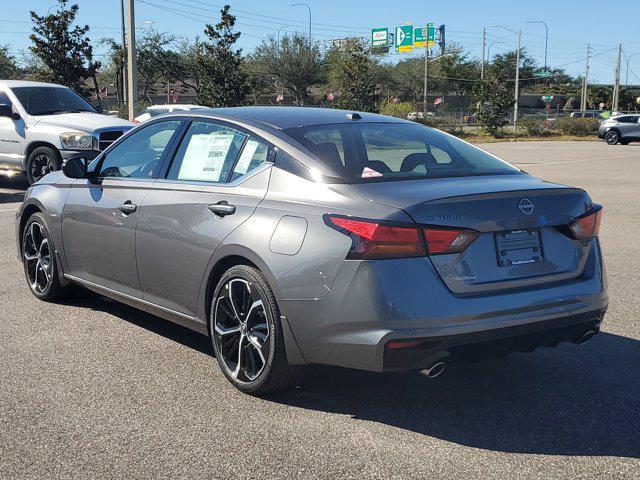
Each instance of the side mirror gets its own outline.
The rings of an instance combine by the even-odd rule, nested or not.
[[[65,161],[62,167],[62,172],[66,177],[75,179],[88,177],[87,170],[87,160],[83,157],[71,157]]]
[[[12,118],[13,116],[13,112],[11,106],[7,104],[0,104],[0,117],[5,117]]]

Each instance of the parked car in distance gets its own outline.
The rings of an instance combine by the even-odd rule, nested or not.
[[[584,112],[572,112],[570,115],[571,118],[595,118],[599,120],[601,120],[605,118],[602,113],[603,112],[595,111],[586,111]]]
[[[598,136],[606,141],[610,145],[615,145],[619,143],[626,146],[628,143],[640,141],[640,114],[626,114],[609,118],[601,122],[598,132]]]
[[[421,370],[430,377],[442,372],[446,364],[558,345],[562,341],[584,342],[598,332],[608,301],[598,233],[603,210],[584,190],[541,180],[451,135],[409,121],[370,113],[299,107],[240,107],[175,113],[153,119],[125,135],[88,165],[81,157],[67,160],[62,172],[51,173],[29,190],[15,218],[18,250],[28,287],[37,298],[51,302],[62,297],[74,283],[208,335],[223,374],[240,391],[261,395],[294,385],[304,364],[326,364],[380,372]]]
[[[156,116],[175,112],[188,111],[197,109],[206,108],[202,106],[190,104],[168,104],[164,105],[152,105],[148,107],[139,115],[134,118],[133,123],[142,123]]]
[[[101,114],[88,102],[79,95],[65,86],[28,81],[0,80],[0,169],[26,172],[29,183],[33,184],[49,172],[60,169],[63,161],[80,153],[86,158],[92,159],[126,131],[133,127],[132,123],[115,117]]]

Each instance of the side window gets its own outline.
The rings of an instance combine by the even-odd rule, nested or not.
[[[180,125],[181,121],[166,121],[151,125],[136,132],[109,151],[100,166],[100,177],[139,178],[155,178],[159,170],[162,155],[171,138]]]
[[[11,102],[6,93],[0,91],[0,104],[12,105],[11,104]]]
[[[177,151],[166,178],[176,180],[209,182],[216,183],[226,182],[241,149],[248,135],[240,131],[222,124],[212,122],[194,121],[189,128]]]
[[[242,176],[266,162],[269,161],[270,152],[269,145],[263,141],[250,137],[246,142],[240,155],[236,163],[230,180],[232,181]]]

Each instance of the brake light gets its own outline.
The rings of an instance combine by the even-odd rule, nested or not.
[[[426,255],[425,247],[417,227],[411,227],[399,226],[372,221],[335,216],[325,216],[328,225],[352,238],[352,246],[346,258],[351,259],[373,259],[414,257]]]
[[[568,226],[572,236],[577,239],[583,239],[596,237],[598,236],[602,217],[602,206],[595,204],[593,210],[573,220]]]
[[[423,232],[426,239],[428,252],[430,255],[439,254],[458,253],[464,251],[478,237],[478,232],[466,229],[453,229],[431,228],[423,228]]]

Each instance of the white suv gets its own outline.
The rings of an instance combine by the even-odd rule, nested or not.
[[[63,161],[80,153],[87,159],[91,159],[133,126],[131,122],[114,117],[100,114],[93,106],[69,88],[59,85],[27,81],[15,81],[0,81],[0,169],[26,171],[30,185],[51,171],[60,169]]]

